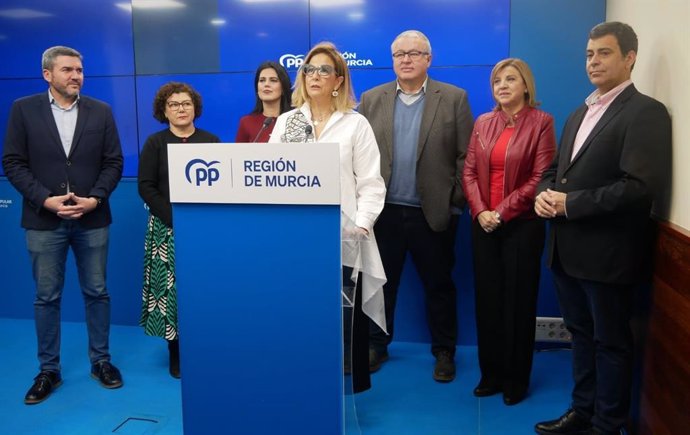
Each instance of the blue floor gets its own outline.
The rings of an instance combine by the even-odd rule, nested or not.
[[[33,320],[0,319],[0,369],[3,376],[0,386],[0,435],[99,435],[103,434],[152,435],[182,435],[181,399],[179,383],[167,374],[167,349],[163,340],[145,336],[139,327],[113,326],[111,334],[113,361],[123,372],[125,387],[115,390],[106,390],[89,377],[85,326],[80,323],[62,323],[62,373],[64,382],[46,402],[31,406],[24,405],[23,397],[37,371]],[[426,345],[414,343],[394,343],[390,348],[390,360],[372,377],[373,389],[355,396],[360,432],[353,430],[349,432],[365,435],[533,435],[534,422],[559,416],[568,407],[570,387],[570,353],[566,351],[539,352],[535,357],[530,394],[522,403],[512,407],[505,407],[500,396],[478,399],[472,396],[472,390],[479,378],[475,347],[459,347],[457,352],[458,376],[453,383],[441,384],[432,380],[433,359]],[[281,434],[278,430],[270,435]]]

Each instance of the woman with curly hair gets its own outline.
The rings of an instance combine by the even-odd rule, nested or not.
[[[159,88],[153,101],[153,117],[162,123],[168,124],[168,127],[148,137],[140,154],[138,178],[138,191],[150,211],[145,241],[143,304],[140,322],[148,335],[164,337],[167,341],[169,352],[169,373],[176,378],[180,377],[176,284],[175,271],[175,257],[172,215],[172,207],[170,202],[167,143],[210,143],[221,142],[216,135],[195,127],[194,122],[202,113],[202,98],[188,83],[169,82]]]

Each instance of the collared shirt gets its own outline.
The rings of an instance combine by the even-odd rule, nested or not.
[[[602,95],[598,95],[600,91],[596,90],[586,98],[585,103],[589,107],[580,126],[575,139],[571,156],[571,161],[575,157],[590,134],[610,105],[620,93],[622,93],[633,82],[629,79]]]
[[[403,103],[409,106],[417,101],[421,96],[425,94],[428,81],[428,76],[427,76],[421,88],[413,93],[406,93],[401,87],[398,81],[396,81],[396,89],[397,95]]]
[[[77,121],[78,113],[78,104],[80,97],[78,96],[72,104],[67,108],[63,109],[55,99],[49,88],[48,93],[51,109],[60,137],[64,151],[66,156],[69,156]]]

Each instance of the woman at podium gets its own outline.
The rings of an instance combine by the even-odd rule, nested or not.
[[[385,319],[382,287],[386,280],[384,271],[373,232],[373,226],[384,205],[385,185],[380,173],[380,155],[373,131],[365,117],[353,110],[356,104],[349,71],[345,60],[331,43],[320,43],[311,49],[298,73],[292,99],[294,109],[278,117],[269,142],[313,142],[338,143],[340,152],[341,200],[343,239],[343,268],[346,276],[344,288],[351,285],[357,290],[353,297],[353,323],[344,325],[345,332],[351,327],[351,361],[347,352],[348,334],[346,340],[345,371],[351,370],[354,393],[370,388],[368,364],[368,316],[380,326],[385,329]]]
[[[138,189],[140,195],[149,209],[149,217],[145,240],[143,291],[143,303],[140,323],[148,335],[163,337],[168,342],[169,356],[169,373],[176,378],[180,378],[176,282],[175,275],[175,256],[172,215],[169,191],[168,162],[167,143],[215,143],[220,141],[216,135],[195,127],[194,121],[202,114],[202,98],[189,84],[175,82],[169,82],[159,88],[154,98],[153,107],[153,117],[168,127],[151,135],[147,138],[139,158]]]
[[[290,98],[291,81],[286,71],[279,63],[268,61],[263,63],[257,68],[254,81],[255,99],[255,105],[253,111],[241,118],[235,140],[239,143],[254,142],[267,142],[274,127],[275,119],[281,114],[291,109]]]

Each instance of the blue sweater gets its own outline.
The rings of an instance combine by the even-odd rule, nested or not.
[[[394,204],[420,207],[421,203],[416,187],[416,173],[417,153],[420,131],[420,126],[424,107],[425,99],[424,95],[408,106],[397,97],[394,114],[394,128],[393,145],[394,143],[391,177],[387,192],[386,202]]]

